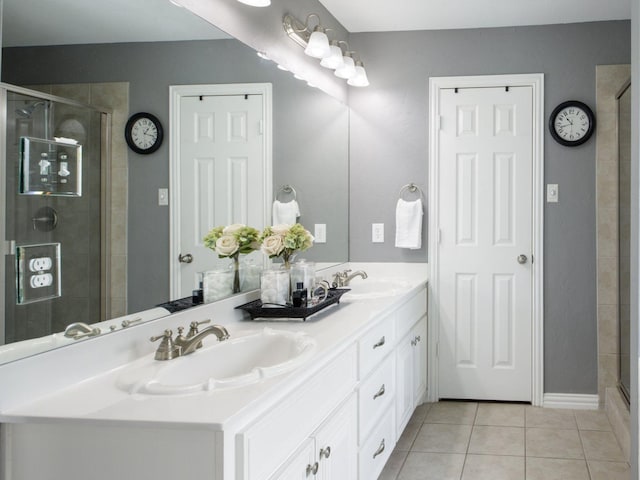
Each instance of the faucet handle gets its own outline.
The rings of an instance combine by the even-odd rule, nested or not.
[[[190,329],[187,335],[187,338],[190,338],[194,336],[198,333],[199,333],[198,327],[203,324],[211,323],[211,319],[205,319],[207,320],[199,321],[192,321],[190,324]]]
[[[181,347],[175,344],[173,340],[173,334],[172,330],[166,329],[162,335],[151,337],[150,341],[154,342],[158,340],[163,339],[162,340],[156,351],[154,359],[158,360],[169,360],[177,357],[181,355]]]

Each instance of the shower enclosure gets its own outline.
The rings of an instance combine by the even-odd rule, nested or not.
[[[0,229],[5,247],[5,259],[0,267],[3,283],[0,295],[0,344],[35,338],[64,330],[66,325],[79,321],[94,323],[106,319],[108,312],[107,298],[108,272],[106,232],[109,183],[108,156],[110,113],[66,99],[0,83],[0,106],[4,125],[0,133],[3,145],[0,149],[0,197],[4,200],[0,209]]]
[[[619,386],[625,398],[629,401],[630,383],[630,230],[631,154],[631,90],[629,82],[617,96],[618,108],[618,227],[618,276],[619,351]]]

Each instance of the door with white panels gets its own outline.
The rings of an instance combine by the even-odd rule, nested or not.
[[[439,179],[438,216],[439,220],[438,271],[439,284],[438,397],[443,398],[524,401],[532,401],[532,250],[533,88],[529,86],[514,87],[441,89],[439,94],[440,128],[438,135],[439,150],[437,156]]]
[[[210,229],[216,226],[240,223],[259,228],[263,227],[264,182],[263,159],[263,97],[258,94],[245,95],[206,95],[184,96],[180,99],[179,116],[180,127],[179,150],[180,172],[180,189],[179,208],[180,212],[179,241],[182,258],[189,253],[189,261],[180,262],[180,298],[191,295],[191,291],[197,287],[198,272],[219,268],[223,263],[214,252],[204,246],[203,239]]]

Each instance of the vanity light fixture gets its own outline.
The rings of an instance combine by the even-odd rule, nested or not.
[[[369,86],[369,82],[363,62],[358,59],[355,63],[355,74],[347,80],[347,84],[351,86],[358,87],[364,87]]]
[[[271,0],[238,0],[239,2],[250,6],[257,7],[265,7],[270,6],[271,2]]]
[[[332,40],[330,43],[330,54],[326,57],[321,60],[320,65],[326,68],[336,69],[343,65],[343,53],[338,41]]]
[[[350,86],[368,86],[369,82],[362,61],[355,62],[356,52],[350,51],[347,42],[335,39],[329,42],[326,32],[331,29],[324,28],[318,14],[310,13],[304,23],[288,13],[283,17],[283,27],[288,36],[304,49],[306,55],[321,59],[320,66],[333,69],[336,76],[347,80]],[[308,25],[311,18],[317,18],[317,24],[313,28]]]
[[[334,73],[337,77],[345,79],[349,79],[356,74],[355,63],[352,55],[355,52],[345,52],[343,59],[343,65],[337,69]]]

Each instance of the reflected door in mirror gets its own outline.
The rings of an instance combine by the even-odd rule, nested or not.
[[[264,140],[262,131],[263,105],[262,95],[247,95],[183,96],[180,101],[180,146],[179,150],[180,174],[180,243],[182,252],[189,252],[193,258],[192,263],[180,263],[181,297],[190,296],[193,289],[198,286],[199,273],[230,264],[229,259],[219,259],[215,253],[203,246],[203,239],[210,229],[216,226],[239,223],[262,229],[264,188],[263,177]]]

